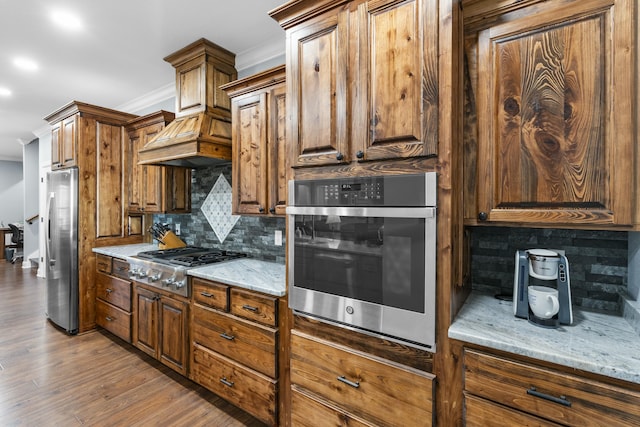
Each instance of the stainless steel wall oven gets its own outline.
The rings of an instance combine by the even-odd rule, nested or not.
[[[422,174],[291,181],[289,185],[290,202],[287,211],[289,232],[292,239],[288,247],[289,305],[295,312],[361,330],[365,332],[435,352],[436,215],[436,172]]]

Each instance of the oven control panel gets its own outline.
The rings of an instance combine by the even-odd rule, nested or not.
[[[435,205],[435,172],[419,174],[360,177],[353,177],[333,179],[321,179],[292,181],[293,191],[293,206],[349,206],[393,207],[431,206]]]

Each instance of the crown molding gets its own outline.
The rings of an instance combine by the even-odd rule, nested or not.
[[[175,82],[171,82],[153,91],[127,102],[116,107],[116,109],[125,112],[134,112],[141,111],[151,106],[155,105],[168,99],[175,98],[176,90]]]
[[[246,50],[236,55],[236,68],[239,73],[243,70],[254,66],[285,54],[285,37],[279,37],[267,41],[261,44]]]

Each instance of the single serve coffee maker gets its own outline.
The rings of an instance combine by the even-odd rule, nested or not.
[[[543,249],[516,250],[513,298],[513,310],[516,317],[527,319],[533,324],[548,328],[556,328],[560,324],[569,325],[573,323],[569,269],[567,258],[563,255],[555,251]]]

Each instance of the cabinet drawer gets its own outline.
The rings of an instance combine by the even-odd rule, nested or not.
[[[272,378],[277,378],[276,349],[277,330],[222,313],[195,305],[193,306],[192,337],[193,341],[215,351],[233,359],[259,372]]]
[[[229,286],[212,282],[202,280],[198,278],[192,278],[192,293],[194,301],[197,303],[225,311],[228,311],[228,298]]]
[[[126,341],[131,343],[131,314],[99,299],[96,299],[96,323],[100,326]]]
[[[96,254],[96,265],[97,271],[103,272],[107,274],[110,274],[112,270],[112,258],[108,256],[101,254]]]
[[[131,282],[117,278],[101,273],[96,273],[96,294],[97,298],[101,299],[120,308],[125,311],[130,312],[131,310]]]
[[[478,397],[465,393],[465,427],[485,427],[489,425],[493,427],[510,427],[517,426],[540,427],[560,427],[561,425],[518,411],[509,408]]]
[[[333,427],[338,426],[361,427],[374,427],[374,425],[358,419],[344,412],[328,402],[320,401],[304,392],[293,385],[291,399],[291,417],[292,425],[303,427]]]
[[[239,288],[232,288],[230,294],[230,312],[241,317],[268,325],[273,326],[277,326],[277,298],[262,294],[257,293]]]
[[[465,348],[464,363],[464,385],[465,391],[515,409],[556,422],[569,425],[592,426],[612,425],[623,426],[640,426],[640,393],[599,382],[528,364],[471,350]]]
[[[118,277],[128,280],[129,278],[128,272],[130,267],[128,262],[125,261],[120,259],[115,258],[114,257],[113,262],[112,274]]]
[[[376,424],[388,426],[418,424],[422,426],[431,425],[433,416],[433,384],[435,377],[428,373],[389,362],[294,330],[291,337],[291,382],[329,401],[334,402],[338,407],[361,418],[370,420]]]
[[[276,390],[277,382],[259,373],[249,369],[221,355],[211,351],[195,343],[193,349],[193,363],[191,369],[191,379],[200,384],[269,425],[276,425]]]

